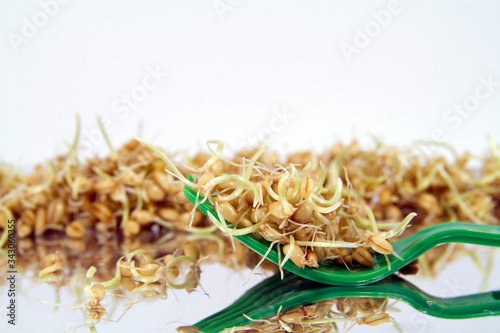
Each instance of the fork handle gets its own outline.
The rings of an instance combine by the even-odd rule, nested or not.
[[[414,259],[434,247],[448,243],[464,243],[487,246],[500,247],[500,226],[484,225],[462,222],[446,222],[423,229],[412,235],[398,242],[398,250],[407,256],[411,256]]]

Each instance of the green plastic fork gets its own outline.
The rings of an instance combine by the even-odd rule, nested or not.
[[[443,298],[432,296],[424,292],[409,282],[395,275],[370,285],[350,287],[320,284],[287,272],[282,280],[279,273],[269,278],[247,291],[243,296],[230,306],[223,310],[194,324],[200,332],[207,333],[219,332],[224,329],[251,324],[251,319],[264,319],[276,315],[279,309],[282,312],[299,306],[333,298],[354,297],[389,298],[406,302],[420,312],[436,317],[447,319],[465,319],[500,315],[500,290],[464,296],[448,298]]]
[[[394,251],[398,256],[392,254],[387,256],[387,260],[383,255],[374,255],[373,266],[349,271],[347,268],[330,264],[326,262],[321,263],[318,268],[299,268],[289,260],[283,265],[284,269],[307,279],[326,284],[344,286],[366,285],[379,281],[398,271],[432,248],[445,243],[464,243],[500,247],[500,226],[483,225],[461,222],[447,222],[428,227],[392,244]],[[185,196],[202,212],[207,216],[218,219],[218,215],[214,210],[212,205],[207,201],[200,203],[201,199],[193,189],[186,185],[184,189]],[[249,235],[233,236],[242,243],[260,255],[265,256],[271,243],[264,239],[259,239]],[[266,258],[279,266],[279,258],[276,244]]]

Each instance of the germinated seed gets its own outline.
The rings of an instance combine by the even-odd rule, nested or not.
[[[47,219],[50,224],[56,224],[56,225],[60,223],[64,215],[64,205],[63,201],[59,198],[57,198],[49,203],[47,210]]]
[[[184,251],[185,255],[197,260],[200,258],[200,250],[196,243],[192,242],[189,242],[184,245]]]
[[[389,188],[385,187],[384,188],[379,194],[379,201],[380,205],[385,206],[389,205],[391,202],[392,192]]]
[[[183,204],[190,203],[189,199],[187,199],[182,191],[180,192],[178,192],[175,196],[175,201],[178,203]]]
[[[235,225],[239,218],[239,216],[232,204],[226,201],[222,201],[218,203],[218,205],[219,209],[225,220]]]
[[[131,292],[136,288],[136,284],[132,278],[124,276],[125,277],[122,277],[120,281],[120,285],[125,289]]]
[[[276,201],[269,204],[268,207],[269,212],[275,217],[276,217],[280,219],[286,219],[290,216],[295,212],[296,208],[290,207],[291,206],[289,203],[285,202],[285,207],[282,202]]]
[[[68,237],[78,239],[83,237],[85,233],[85,228],[82,222],[77,220],[75,220],[68,224],[65,228],[65,232]]]
[[[165,197],[165,193],[160,186],[157,185],[154,181],[150,180],[146,180],[144,186],[147,197],[152,201],[159,202],[157,201],[162,201]]]
[[[314,250],[310,249],[307,250],[306,261],[306,265],[309,267],[318,268],[319,266],[319,261],[318,256]]]
[[[163,261],[166,266],[171,260],[175,258],[172,254],[168,254],[164,256]]]
[[[179,213],[176,209],[170,208],[163,208],[159,210],[158,214],[163,220],[168,221],[177,221],[179,218]]]
[[[178,269],[175,264],[172,268],[171,266],[166,273],[166,275],[168,280],[171,281],[175,280],[179,275],[179,269]]]
[[[374,235],[368,238],[368,242],[371,248],[378,253],[387,255],[392,253],[393,252],[393,248],[391,244],[385,239],[379,235]]]
[[[153,221],[155,217],[154,213],[151,212],[147,210],[141,209],[143,210],[138,210],[134,211],[131,215],[131,218],[138,223],[142,225],[147,224]]]
[[[112,192],[115,189],[116,183],[113,179],[103,179],[96,181],[93,185],[93,187],[94,191],[100,194],[108,194]]]
[[[124,261],[123,260],[120,264],[121,274],[122,276],[127,277],[131,277],[132,275],[130,268],[130,262]]]
[[[200,176],[200,177],[198,181],[198,185],[200,186],[204,186],[206,184],[216,176],[211,172],[207,172]]]
[[[296,231],[295,230],[294,236],[296,240],[299,240],[304,241],[308,240],[308,236],[306,228],[301,228]]]
[[[260,227],[260,232],[265,239],[271,241],[277,240],[278,239],[282,239],[284,238],[283,234],[278,231],[267,224],[262,224]]]
[[[293,216],[293,218],[295,221],[304,223],[309,221],[313,214],[313,209],[305,202],[298,207]]]
[[[50,253],[52,254],[48,254],[41,258],[40,263],[41,267],[44,268],[51,266],[56,263],[61,261],[61,260],[60,256],[56,253]]]
[[[139,267],[140,268],[137,268],[138,273],[144,276],[148,276],[149,277],[155,275],[156,272],[160,266],[158,264],[154,263],[150,263]]]
[[[301,268],[305,267],[306,261],[306,259],[304,253],[300,247],[296,243],[293,248],[293,249],[290,248],[290,244],[287,244],[283,246],[283,251],[286,256],[289,252],[291,249],[292,253],[290,259],[297,267]]]
[[[314,180],[308,177],[309,178],[305,178],[301,181],[300,188],[300,192],[303,197],[309,197],[312,193],[314,189]]]
[[[90,206],[90,212],[95,216],[97,220],[105,222],[110,222],[113,216],[113,213],[110,208],[103,203],[101,202],[92,202]]]
[[[373,258],[369,251],[366,248],[360,247],[353,249],[352,255],[355,260],[359,263],[365,266],[369,267],[373,265]]]
[[[38,208],[36,213],[35,224],[35,235],[39,236],[44,232],[44,228],[47,222],[46,219],[46,210],[43,208]]]
[[[375,314],[367,317],[362,320],[361,323],[372,327],[381,325],[386,323],[390,320],[390,316],[386,313],[381,313],[379,314]]]
[[[25,238],[29,237],[32,233],[33,231],[33,227],[25,223],[23,223],[22,224],[21,219],[18,224],[20,225],[16,226],[16,232],[20,238]]]
[[[289,310],[283,313],[280,317],[280,319],[286,323],[297,323],[304,319],[305,317],[306,319],[305,314],[302,308],[298,307],[291,310]]]
[[[225,168],[224,163],[222,160],[217,160],[210,168],[210,169],[215,176],[217,176],[221,175],[224,171]]]
[[[180,326],[182,327],[178,327],[177,330],[178,333],[196,333],[200,331],[201,330],[197,327],[193,326]]]
[[[101,284],[95,284],[91,287],[91,291],[96,295],[97,295],[98,301],[99,302],[104,298],[105,294],[105,287]]]
[[[133,220],[128,220],[125,225],[123,231],[123,235],[128,238],[133,237],[139,234],[141,230],[141,225],[137,222]]]

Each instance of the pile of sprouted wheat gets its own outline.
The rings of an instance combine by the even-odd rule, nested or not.
[[[180,288],[192,291],[199,284],[200,262],[216,261],[236,269],[258,266],[263,260],[231,237],[251,233],[283,246],[282,264],[290,260],[298,266],[316,267],[320,261],[329,261],[354,269],[372,265],[373,252],[387,255],[394,252],[389,239],[401,237],[430,225],[450,221],[496,224],[500,222],[500,159],[497,145],[490,140],[490,152],[484,156],[458,153],[446,146],[453,157],[429,156],[385,146],[377,141],[374,149],[363,150],[355,141],[348,145],[337,144],[320,155],[304,152],[291,154],[283,161],[263,147],[239,152],[232,158],[222,158],[223,143],[215,142],[217,147],[209,153],[199,153],[178,167],[161,150],[142,140],[149,148],[134,140],[115,151],[103,131],[111,152],[109,156],[82,161],[78,157],[78,132],[67,154],[37,166],[32,174],[26,174],[8,165],[0,164],[0,247],[4,261],[7,235],[6,220],[16,219],[18,264],[39,273],[39,278],[57,288],[81,280],[83,295],[75,306],[85,311],[89,329],[108,315],[102,299],[115,297],[126,298],[128,306],[152,297],[166,298],[168,289]],[[349,305],[346,300],[332,300],[277,314],[274,318],[256,321],[254,329],[259,332],[279,332],[317,324],[317,332],[329,332],[342,320],[360,324],[379,324],[391,320],[385,313],[386,303],[371,301],[373,313],[359,311],[361,305]],[[487,275],[493,256],[483,263],[475,252],[458,245],[441,246],[418,259],[423,274],[431,276],[440,271],[447,262],[464,253],[470,254]],[[209,200],[217,210],[218,220],[205,218],[184,196],[182,190],[185,183],[196,190],[201,200]],[[296,322],[292,320],[297,313],[305,313]],[[263,262],[267,269],[276,270],[273,265]],[[195,176],[195,181],[188,181],[187,175]],[[231,229],[226,222],[237,227]]]
[[[213,155],[199,168],[195,170],[198,182],[191,182],[175,166],[164,153],[142,139],[167,165],[171,173],[183,182],[196,189],[202,202],[208,199],[214,206],[219,218],[211,217],[211,221],[228,236],[248,234],[254,234],[271,242],[270,248],[277,243],[283,246],[284,257],[280,266],[290,259],[299,267],[318,267],[319,262],[336,260],[348,266],[362,265],[367,266],[373,265],[371,250],[385,255],[393,253],[393,249],[387,239],[400,235],[416,214],[412,212],[389,228],[379,228],[372,211],[368,205],[359,205],[352,198],[348,187],[344,189],[342,179],[333,172],[327,175],[327,168],[321,160],[312,158],[300,163],[289,162],[284,166],[277,164],[273,165],[263,157],[266,148],[257,149],[248,159],[243,157],[240,163],[219,159],[224,145],[217,141],[217,148]],[[239,228],[235,229],[227,227],[226,221]]]

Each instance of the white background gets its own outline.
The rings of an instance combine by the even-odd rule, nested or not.
[[[374,134],[389,143],[401,146],[435,139],[434,133],[442,133],[443,140],[462,151],[484,154],[487,149],[487,134],[500,143],[500,68],[500,6],[494,1],[314,1],[245,1],[231,0],[209,1],[70,1],[54,6],[54,0],[26,1],[0,0],[0,161],[27,168],[65,151],[65,141],[71,141],[75,130],[75,113],[80,114],[83,132],[81,156],[109,153],[97,131],[96,115],[105,119],[115,148],[139,134],[172,152],[198,150],[210,139],[222,139],[230,150],[254,143],[258,139],[283,153],[300,149],[322,150],[338,141],[348,142],[354,138],[369,142],[369,134]],[[239,277],[229,272],[215,268],[204,274],[206,288],[212,297],[179,294],[163,302],[137,306],[120,323],[106,325],[101,332],[132,332],[143,324],[163,332],[174,331],[167,323],[177,319],[192,323],[228,304],[243,291]],[[62,310],[51,316],[45,306],[26,303],[19,310],[19,331],[63,331],[72,315],[62,316]],[[466,293],[479,285],[476,268],[465,269],[461,264],[439,283],[429,283],[426,290],[439,292],[453,279],[460,279]],[[455,332],[468,332],[478,327],[477,321],[443,322],[423,317],[428,326],[413,329],[428,332],[451,329]],[[400,321],[423,323],[411,309],[406,309]],[[39,286],[35,288],[39,298],[50,299],[52,293]],[[147,78],[151,69],[163,73],[157,84]],[[127,108],[121,99],[135,93],[136,103]],[[490,318],[484,331],[493,331],[499,320]],[[292,114],[286,121],[277,122],[276,113]],[[463,114],[454,112],[454,106],[466,103]],[[145,79],[156,87],[146,90],[141,87]],[[224,286],[228,293],[223,296],[217,286]],[[344,50],[349,47],[357,52],[349,55]],[[433,150],[420,145],[426,153]],[[483,80],[494,82],[487,87]],[[79,323],[79,314],[72,321]]]

